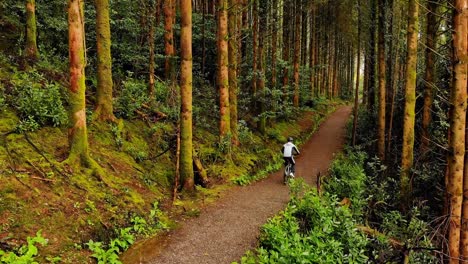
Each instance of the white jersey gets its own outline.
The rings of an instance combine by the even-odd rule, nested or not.
[[[297,148],[292,142],[287,142],[289,143],[284,144],[283,149],[283,156],[286,157],[292,157],[294,153],[295,154],[299,154],[299,152]]]

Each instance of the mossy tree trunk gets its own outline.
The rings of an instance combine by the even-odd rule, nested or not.
[[[151,98],[154,98],[155,80],[155,41],[154,39],[155,27],[159,26],[159,0],[154,3],[150,3],[149,25],[147,39],[149,48],[148,75],[149,84],[148,85],[148,93]]]
[[[174,84],[175,80],[175,56],[174,37],[173,28],[175,17],[175,7],[174,0],[164,0],[163,9],[165,21],[164,19],[164,26],[165,34],[164,32],[165,54],[165,76],[166,80]]]
[[[386,119],[386,75],[385,52],[385,0],[378,0],[378,54],[378,89],[379,93],[378,96],[379,100],[378,113],[378,139],[377,146],[378,152],[378,156],[383,162],[385,159],[385,141]]]
[[[468,240],[466,237],[468,231],[465,227],[463,232],[461,226],[462,208],[464,200],[463,179],[464,174],[465,138],[466,118],[467,96],[468,46],[468,0],[455,0],[455,12],[453,22],[453,70],[454,74],[450,102],[450,118],[448,160],[448,175],[447,190],[449,201],[449,214],[450,218],[449,239],[449,263],[453,264],[460,263],[459,257],[468,257],[468,255],[463,256],[462,254],[467,252],[466,248]],[[460,240],[462,232],[464,237],[463,240]],[[461,248],[462,244],[465,248]]]
[[[218,63],[217,76],[220,104],[220,137],[221,141],[226,137],[230,137],[231,135],[230,125],[229,84],[229,71],[228,66],[229,62],[228,47],[228,16],[227,12],[228,6],[228,0],[218,0],[218,33],[217,31]]]
[[[35,62],[39,58],[39,54],[37,46],[37,28],[36,24],[35,5],[35,0],[26,0],[26,54],[26,58],[31,62]]]
[[[418,15],[419,6],[416,0],[409,0],[407,35],[407,51],[406,66],[405,105],[403,125],[403,136],[402,155],[400,181],[401,206],[405,211],[409,205],[411,193],[411,184],[410,179],[411,169],[413,165],[414,134],[415,122],[416,81],[417,67]]]
[[[426,42],[425,55],[426,65],[425,74],[424,97],[424,101],[422,123],[422,127],[421,150],[422,154],[426,153],[428,149],[430,140],[430,136],[429,129],[432,118],[432,113],[433,95],[435,83],[434,84],[435,66],[435,53],[434,53],[436,41],[438,24],[437,21],[437,16],[436,14],[438,5],[438,1],[429,1],[427,5],[428,12],[426,18]]]
[[[238,65],[238,43],[239,45],[238,36],[238,20],[239,4],[238,0],[229,0],[228,26],[229,38],[228,49],[229,71],[229,95],[230,117],[230,128],[232,136],[232,141],[234,145],[239,145],[238,136],[238,131],[237,124],[238,120],[237,105],[238,77],[237,79]]]
[[[69,0],[68,5],[69,48],[70,74],[69,102],[70,104],[71,124],[69,131],[70,149],[68,158],[65,163],[75,166],[80,165],[88,167],[94,167],[95,163],[90,157],[87,133],[85,101],[85,64],[86,66],[85,53],[84,14],[84,4],[83,0]]]
[[[96,109],[94,114],[94,118],[101,121],[115,121],[115,117],[113,113],[113,102],[112,104],[113,97],[112,95],[113,91],[112,68],[111,45],[110,20],[109,15],[109,0],[95,0],[96,18],[97,49],[97,92]]]
[[[193,69],[192,60],[192,4],[191,0],[181,0],[181,4],[180,8],[181,12],[181,65],[181,79],[180,83],[181,91],[180,133],[180,176],[185,190],[194,191],[193,153],[192,130],[192,67]]]

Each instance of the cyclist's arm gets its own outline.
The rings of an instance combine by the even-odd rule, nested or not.
[[[293,148],[293,153],[294,151],[296,155],[299,155],[300,153],[297,147],[295,145]]]

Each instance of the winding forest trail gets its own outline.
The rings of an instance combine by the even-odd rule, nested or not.
[[[282,182],[282,172],[278,171],[261,181],[246,187],[236,187],[213,205],[207,208],[196,218],[189,219],[179,228],[161,240],[161,237],[156,241],[148,241],[139,245],[123,256],[122,261],[127,264],[153,264],[162,263],[166,264],[179,263],[190,264],[211,263],[215,264],[236,262],[245,254],[246,250],[255,247],[259,233],[259,227],[265,223],[269,217],[274,215],[284,208],[288,201],[288,189]],[[317,173],[326,173],[335,152],[341,150],[344,140],[346,123],[351,112],[351,107],[345,106],[339,108],[325,121],[307,143],[300,148],[301,154],[297,159],[296,175],[305,178],[306,183],[315,185]]]

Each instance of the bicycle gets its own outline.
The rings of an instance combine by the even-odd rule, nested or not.
[[[294,173],[293,175],[292,168],[293,164],[290,162],[288,162],[288,163],[285,167],[283,178],[284,184],[287,184],[290,180],[295,178]]]

